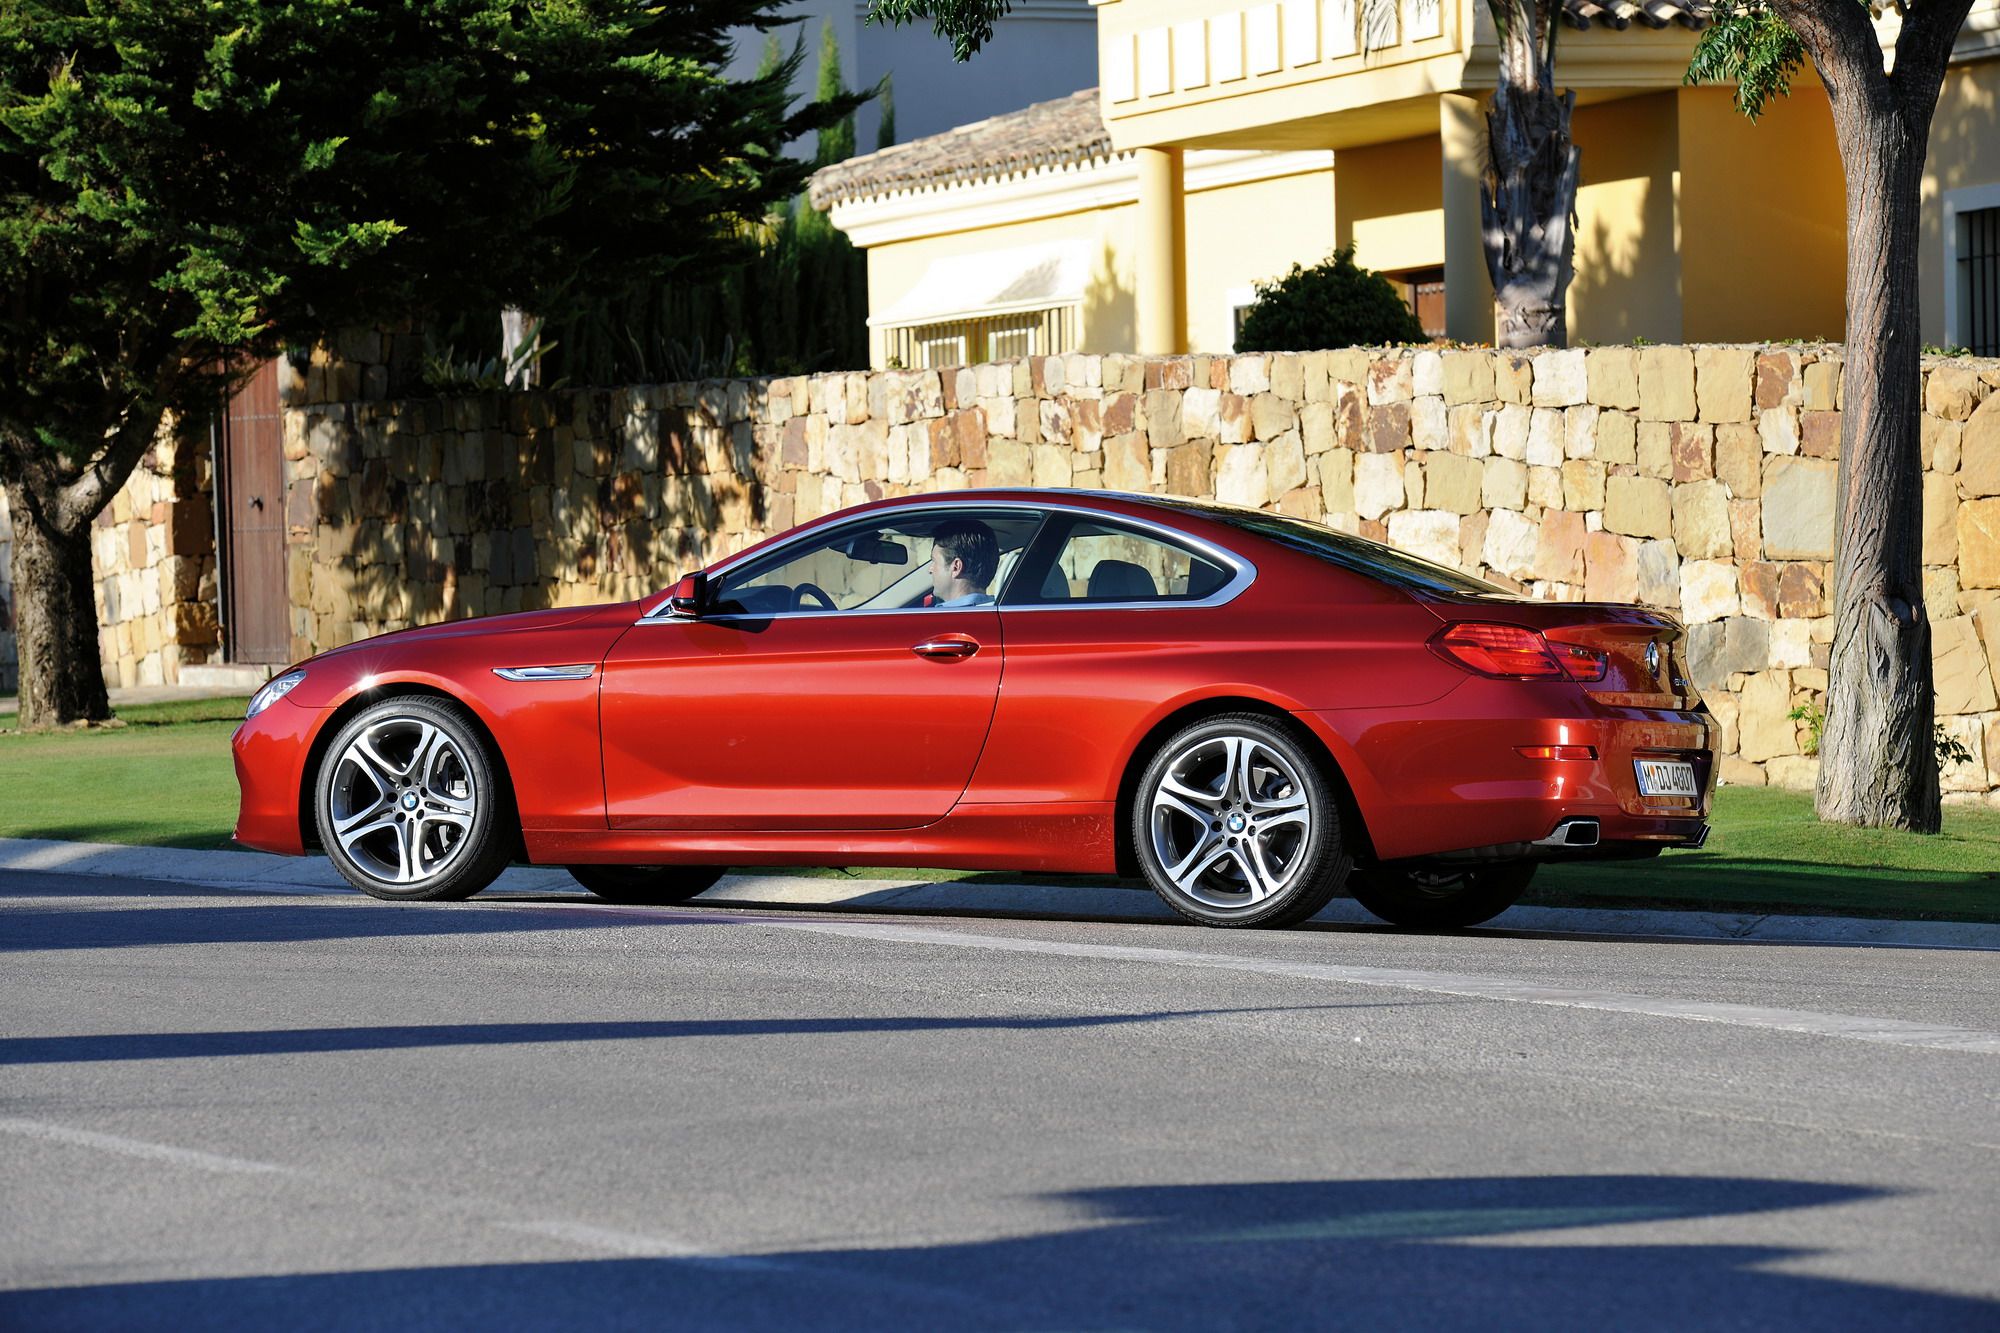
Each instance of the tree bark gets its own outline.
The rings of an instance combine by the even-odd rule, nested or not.
[[[1835,623],[1816,805],[1821,820],[1935,832],[1940,826],[1939,776],[1933,740],[1934,698],[1931,633],[1922,591],[1921,394],[1918,295],[1918,228],[1928,121],[1913,125],[1894,107],[1836,120],[1847,180],[1848,244],[1846,331],[1836,532]]]
[[[1488,111],[1489,159],[1480,194],[1484,251],[1494,291],[1497,347],[1566,346],[1566,294],[1573,272],[1573,233],[1571,223],[1581,155],[1569,136],[1575,94],[1554,89],[1555,5],[1548,0],[1493,0],[1492,9],[1500,35],[1497,86]]]
[[[111,716],[98,642],[90,526],[67,532],[50,525],[45,508],[24,482],[8,481],[6,488],[13,529],[11,567],[15,597],[15,628],[19,660],[19,725],[25,730],[38,730],[75,721],[104,721]]]

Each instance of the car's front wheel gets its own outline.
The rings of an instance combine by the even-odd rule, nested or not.
[[[621,904],[671,904],[686,901],[714,885],[726,871],[723,867],[678,866],[571,865],[567,870],[581,886],[602,899]]]
[[[1153,889],[1177,914],[1204,925],[1280,927],[1295,924],[1317,913],[1341,887],[1351,863],[1330,789],[1316,762],[1292,731],[1258,714],[1232,714],[1196,723],[1175,734],[1156,752],[1138,782],[1132,813],[1132,837],[1140,866]]]
[[[469,898],[487,886],[509,862],[514,844],[511,803],[494,761],[468,715],[456,704],[429,697],[397,697],[370,706],[346,723],[327,750],[316,781],[316,820],[321,843],[344,878],[368,894],[382,899],[432,901]]]
[[[1377,867],[1353,872],[1348,891],[1368,911],[1395,925],[1432,929],[1454,929],[1480,924],[1502,913],[1523,895],[1538,866],[1534,861],[1488,863],[1443,869]]]

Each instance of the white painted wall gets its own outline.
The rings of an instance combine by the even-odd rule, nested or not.
[[[898,142],[906,142],[1096,85],[1098,75],[1095,19],[1088,0],[1016,0],[1012,14],[997,25],[994,40],[964,65],[953,62],[949,46],[933,36],[927,23],[899,29],[864,24],[867,0],[793,0],[788,12],[801,16],[801,24],[781,32],[781,42],[805,41],[806,58],[794,87],[801,98],[810,98],[816,86],[818,41],[823,21],[831,18],[840,47],[843,72],[850,88],[866,88],[893,71]],[[734,78],[753,74],[763,52],[763,35],[747,31],[727,72]],[[857,116],[857,151],[874,151],[880,109],[871,102]],[[815,146],[809,141],[792,146],[795,155],[810,156]]]

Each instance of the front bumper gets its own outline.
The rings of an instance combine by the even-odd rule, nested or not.
[[[305,764],[321,711],[292,703],[287,695],[238,727],[232,738],[232,755],[239,785],[239,810],[233,840],[252,849],[288,855],[305,854],[300,817],[300,797]]]

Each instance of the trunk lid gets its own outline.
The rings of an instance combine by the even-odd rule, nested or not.
[[[1602,655],[1605,667],[1602,679],[1584,681],[1582,686],[1608,705],[1689,710],[1701,703],[1686,658],[1686,636],[1678,619],[1667,613],[1633,604],[1433,598],[1430,608],[1443,619],[1519,625],[1540,632],[1559,656],[1567,649]]]

